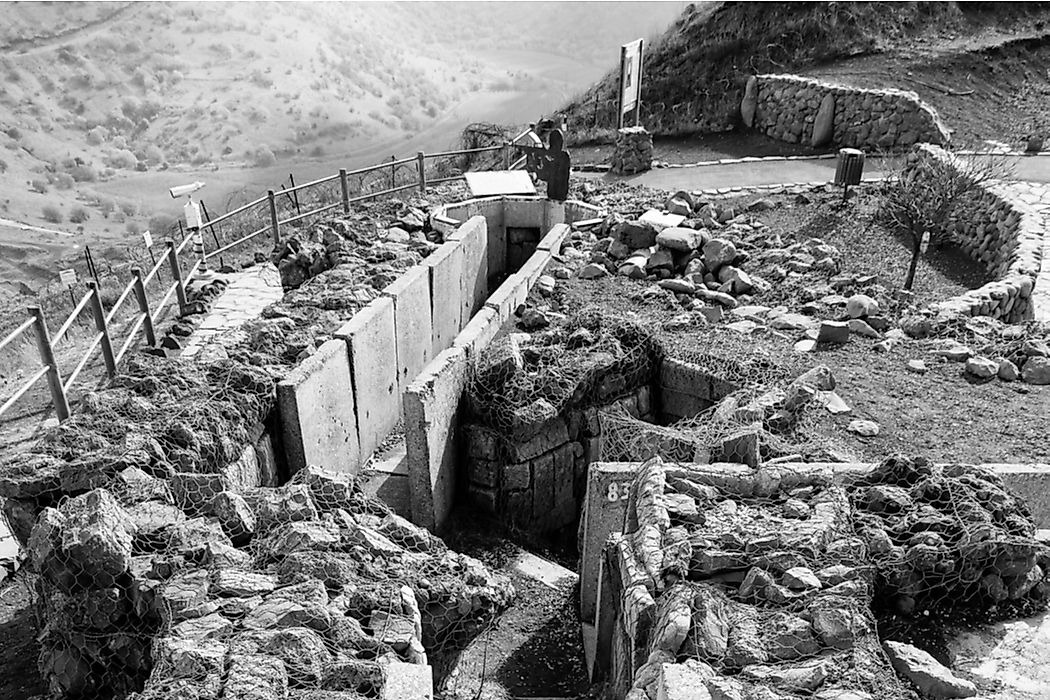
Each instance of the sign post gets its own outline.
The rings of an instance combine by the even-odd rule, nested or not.
[[[625,115],[634,109],[634,125],[638,126],[640,122],[641,90],[644,44],[644,39],[639,39],[633,42],[621,46],[620,77],[620,86],[618,98],[617,121],[617,129],[622,128],[625,124]]]
[[[76,306],[76,301],[74,296],[73,289],[77,282],[77,275],[75,269],[71,268],[59,271],[61,284],[67,288],[74,307]]]
[[[156,261],[154,254],[152,250],[153,242],[151,231],[147,230],[142,234],[144,245],[148,252],[155,267]]]

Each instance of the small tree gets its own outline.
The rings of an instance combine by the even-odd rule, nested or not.
[[[942,158],[926,153],[920,153],[918,159],[906,164],[883,189],[879,212],[880,217],[892,227],[905,233],[911,242],[912,258],[903,286],[903,290],[911,291],[924,243],[929,240],[941,245],[950,241],[951,226],[970,204],[974,203],[989,183],[1008,177],[1011,168],[1004,158],[950,156]]]
[[[46,222],[57,224],[62,222],[63,218],[61,211],[56,207],[52,205],[45,205],[42,210],[42,216]]]

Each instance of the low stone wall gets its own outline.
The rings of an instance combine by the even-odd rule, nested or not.
[[[973,259],[983,264],[995,281],[933,306],[931,310],[943,320],[966,316],[990,316],[1007,323],[1014,323],[1030,319],[1034,316],[1032,294],[1041,264],[1045,233],[1041,216],[1029,205],[1007,197],[1001,184],[993,184],[980,195],[962,203],[953,215],[949,230],[954,242]],[[935,158],[954,166],[958,158],[938,147],[922,143],[910,156],[911,169],[905,168],[905,177],[915,173],[914,166],[920,159]]]
[[[579,407],[549,421],[534,435],[520,442],[478,423],[463,426],[466,449],[466,472],[468,499],[482,511],[495,516],[510,527],[537,534],[546,534],[570,526],[576,521],[585,494],[587,466],[599,459],[601,430],[598,412],[603,409],[619,409],[636,419],[652,422],[655,418],[651,386],[643,385],[627,395],[599,406]]]
[[[872,607],[875,596],[900,615],[939,614],[962,607],[986,611],[1009,600],[1021,606],[1045,600],[1050,591],[1046,571],[1050,550],[1035,540],[1035,527],[1026,509],[992,472],[971,466],[933,465],[920,459],[891,458],[879,465],[768,465],[756,471],[739,465],[666,465],[657,458],[636,467],[628,492],[624,532],[609,538],[602,557],[596,615],[595,678],[607,681],[611,697],[633,700],[696,697],[790,697],[910,698],[909,680],[922,687],[923,674],[936,671],[944,684],[975,694],[974,686],[942,667],[921,669],[900,659],[924,653],[893,641],[880,648]],[[609,474],[619,484],[629,472],[621,464]],[[604,493],[587,496],[602,501]]]
[[[427,651],[440,649],[472,619],[496,612],[513,594],[509,582],[468,557],[448,551],[442,542],[364,495],[351,477],[310,467],[299,472],[291,484],[278,488],[255,488],[233,483],[210,493],[200,485],[181,508],[176,484],[128,468],[118,476],[124,488],[94,489],[43,512],[30,538],[29,552],[33,566],[41,574],[40,593],[44,620],[42,668],[55,697],[121,697],[142,687],[136,698],[161,700],[168,697],[221,698],[292,698],[296,691],[325,690],[328,698],[393,697],[383,692],[391,675],[417,677],[415,690],[405,700],[430,698],[430,669],[417,674],[404,664],[427,666]]]
[[[833,145],[871,150],[889,150],[907,148],[921,142],[943,144],[949,141],[949,133],[936,112],[913,92],[897,90],[871,90],[831,84],[800,76],[766,74],[753,76],[748,80],[741,106],[741,113],[745,125],[778,140],[818,147]]]

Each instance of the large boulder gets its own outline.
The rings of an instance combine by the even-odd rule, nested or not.
[[[892,641],[884,641],[883,647],[895,671],[915,685],[925,697],[934,699],[965,698],[976,695],[976,687],[972,682],[958,678],[949,670],[928,653],[908,644]]]

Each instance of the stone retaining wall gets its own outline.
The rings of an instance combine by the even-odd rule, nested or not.
[[[601,457],[599,410],[620,408],[633,417],[650,422],[655,420],[651,386],[646,385],[635,389],[629,394],[603,405],[577,408],[548,422],[537,434],[524,441],[517,441],[483,425],[469,423],[463,427],[466,449],[466,474],[468,498],[479,509],[496,517],[510,527],[537,534],[550,533],[572,525],[576,520],[584,497],[587,467]]]
[[[1028,205],[1008,197],[1000,183],[985,188],[982,195],[964,202],[953,215],[949,230],[954,242],[973,259],[983,264],[995,281],[930,307],[941,320],[962,316],[990,316],[1007,323],[1014,323],[1030,319],[1034,316],[1032,294],[1041,264],[1045,233],[1042,217]],[[925,158],[935,158],[950,164],[956,164],[958,158],[938,147],[922,143],[908,158],[912,165]],[[904,177],[915,171],[906,167]]]
[[[1045,600],[1050,591],[1046,573],[1050,550],[1035,539],[1035,527],[1025,507],[991,471],[965,465],[932,465],[921,459],[890,458],[879,465],[767,465],[757,471],[738,465],[667,465],[657,458],[636,467],[629,488],[623,533],[610,536],[600,561],[593,677],[609,683],[610,697],[637,700],[696,697],[760,697],[774,700],[797,697],[910,698],[908,684],[894,674],[879,644],[872,607],[875,596],[900,615],[939,614],[962,607],[989,611],[1009,599],[1022,606]],[[920,687],[922,672],[894,657],[893,667]],[[974,695],[974,687],[942,667],[939,678]],[[902,647],[922,653],[906,645],[889,645],[885,650],[893,658]],[[618,467],[609,475],[621,481],[628,472]],[[601,502],[604,492],[587,496]]]
[[[818,147],[833,145],[879,151],[907,148],[921,142],[943,144],[949,141],[949,133],[936,112],[913,92],[897,90],[871,90],[831,84],[795,75],[765,75],[752,76],[748,81],[741,105],[741,113],[745,125],[778,140]]]

